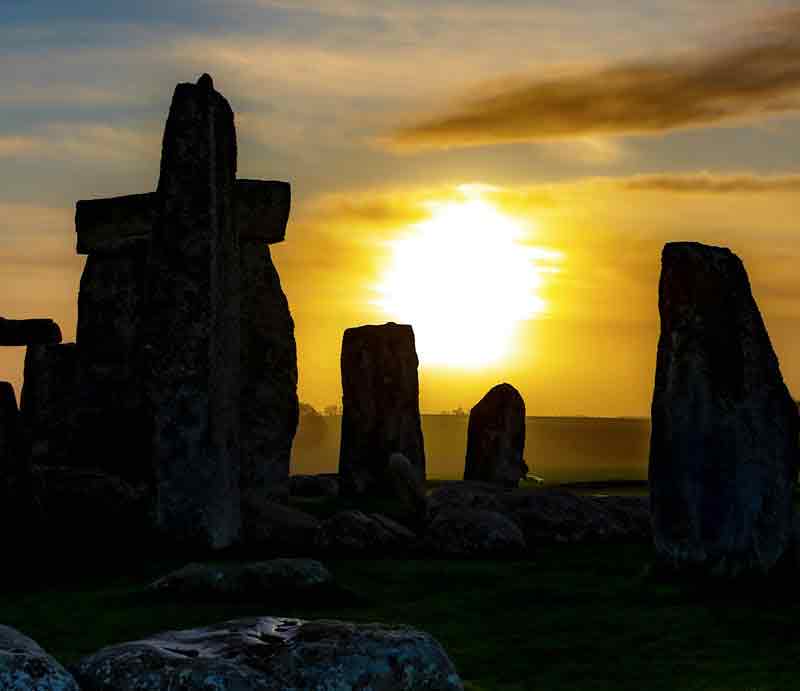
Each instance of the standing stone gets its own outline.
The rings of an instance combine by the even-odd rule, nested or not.
[[[392,484],[387,472],[387,466],[392,453],[401,453],[406,457],[423,481],[425,477],[425,459],[419,407],[418,363],[412,326],[389,323],[384,325],[371,325],[347,329],[344,334],[341,358],[343,397],[343,411],[339,469],[343,492],[351,494],[373,493],[392,494]]]
[[[152,465],[150,461],[151,446],[145,412],[140,372],[139,339],[148,245],[146,240],[119,242],[113,251],[93,252],[87,259],[81,279],[78,303],[77,339],[81,398],[76,425],[76,451],[85,467],[100,468],[124,478],[134,480],[152,480]]]
[[[292,444],[297,426],[299,413],[297,390],[297,364],[294,325],[278,274],[271,260],[269,248],[260,240],[241,238],[241,398],[241,480],[243,532],[246,539],[254,526],[263,519],[262,510],[272,501],[286,501],[289,491],[289,467]]]
[[[0,382],[0,484],[7,478],[16,462],[17,455],[19,450],[19,418],[15,394],[12,385],[8,382]]]
[[[74,437],[78,384],[77,352],[75,344],[57,344],[53,345],[32,345],[27,347],[24,366],[24,377],[20,405],[24,437],[25,453],[29,453],[33,463],[65,466],[74,465],[79,462],[72,452]]]
[[[494,387],[471,409],[469,418],[464,480],[490,483],[515,488],[528,472],[523,456],[525,441],[525,406],[523,398],[513,386],[504,383]]]
[[[725,576],[768,572],[786,552],[791,538],[792,494],[798,471],[798,411],[780,374],[779,364],[753,296],[743,263],[730,250],[693,243],[671,243],[664,246],[659,292],[661,326],[652,409],[652,431],[649,472],[655,547],[658,560],[665,567]]]
[[[204,74],[195,85],[186,83],[176,86],[164,135],[158,194],[158,213],[152,236],[148,268],[144,329],[147,393],[153,416],[153,454],[157,477],[157,524],[173,540],[215,548],[227,547],[238,538],[241,523],[239,490],[240,454],[239,426],[240,308],[239,282],[240,252],[233,211],[237,152],[233,112],[224,97],[214,90],[211,78]]]

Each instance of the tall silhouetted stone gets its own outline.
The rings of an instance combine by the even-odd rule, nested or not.
[[[241,524],[239,486],[240,304],[239,282],[240,250],[234,220],[234,190],[237,152],[233,113],[227,101],[215,90],[210,77],[204,74],[196,84],[179,84],[175,90],[164,135],[158,194],[158,213],[151,239],[144,320],[147,391],[153,415],[154,457],[157,475],[157,523],[170,538],[217,548],[228,546],[238,537]]]
[[[389,323],[348,329],[344,333],[341,358],[343,397],[342,431],[339,466],[343,492],[353,494],[372,492],[392,494],[391,478],[387,474],[387,465],[393,452],[404,454],[423,481],[425,477],[425,458],[419,408],[418,365],[412,326]]]
[[[798,470],[798,411],[782,379],[777,358],[751,292],[744,264],[729,250],[692,243],[673,243],[664,246],[659,293],[661,325],[653,403],[650,463],[650,485],[655,545],[658,561],[666,567],[727,576],[768,572],[785,553],[791,539],[792,493]]]
[[[292,444],[298,423],[299,407],[297,392],[297,365],[294,325],[278,274],[271,260],[269,248],[260,240],[241,237],[241,316],[242,320],[241,343],[241,481],[243,530],[245,539],[263,518],[262,511],[270,501],[284,501],[288,496],[289,468]]]
[[[148,243],[145,239],[121,241],[88,256],[81,279],[78,306],[77,340],[79,367],[80,401],[77,415],[75,451],[84,466],[99,468],[128,479],[139,480],[152,480],[151,445],[144,406],[140,366],[139,343]]]
[[[49,319],[37,319],[13,320],[0,317],[0,346],[22,346],[38,344],[56,344],[61,342],[62,335],[58,324]]]
[[[75,344],[57,344],[53,345],[33,345],[27,347],[24,366],[24,380],[20,400],[20,407],[24,438],[25,452],[29,453],[33,462],[49,465],[74,465],[78,459],[73,458],[72,449],[74,436],[78,386],[77,350]]]
[[[12,385],[8,382],[0,382],[0,478],[6,477],[15,461],[18,448],[19,423],[18,412],[15,394]]]
[[[464,480],[486,482],[507,487],[517,487],[529,470],[523,458],[525,442],[525,404],[519,392],[510,384],[501,384],[492,388],[472,409],[469,417]]]

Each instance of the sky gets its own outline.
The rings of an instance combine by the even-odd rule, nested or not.
[[[293,206],[286,241],[271,248],[296,323],[301,399],[321,408],[341,399],[339,357],[343,329],[360,324],[407,320],[415,326],[420,355],[421,406],[425,413],[472,407],[493,384],[506,380],[520,389],[530,415],[646,416],[650,408],[658,333],[657,289],[661,247],[670,240],[693,240],[729,247],[743,258],[790,390],[800,398],[800,350],[795,344],[800,322],[800,117],[800,9],[784,1],[616,0],[527,1],[385,0],[162,0],[158,2],[0,0],[0,315],[13,318],[54,317],[68,340],[74,340],[79,279],[85,259],[74,254],[75,201],[155,189],[164,122],[175,84],[209,72],[237,115],[240,177],[287,180],[292,183]],[[23,349],[0,350],[0,377],[20,386]]]

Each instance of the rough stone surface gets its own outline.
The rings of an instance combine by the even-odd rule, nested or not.
[[[479,509],[442,510],[431,522],[423,539],[423,549],[435,555],[454,557],[497,557],[520,556],[527,548],[525,537],[519,527],[507,517],[498,512]]]
[[[661,323],[652,411],[650,482],[655,547],[659,563],[669,568],[697,570],[722,576],[767,572],[782,558],[790,543],[793,492],[798,470],[798,412],[780,374],[778,361],[750,289],[744,264],[730,250],[691,243],[667,244],[663,250],[659,297]]]
[[[62,335],[58,324],[49,319],[39,319],[13,320],[0,317],[0,346],[19,346],[49,344],[57,344],[61,342]]]
[[[34,463],[57,465],[70,465],[77,462],[72,453],[78,394],[78,371],[77,352],[75,344],[29,345],[25,355],[24,376],[20,405],[25,449]]]
[[[339,485],[338,476],[327,474],[318,474],[316,475],[292,475],[290,478],[290,495],[300,497],[327,497],[331,498],[339,495]]]
[[[105,553],[130,550],[135,540],[139,544],[151,538],[150,494],[145,486],[130,484],[115,476],[89,469],[43,466],[33,466],[33,478],[37,501],[41,511],[44,537],[48,542],[62,548],[68,544],[73,554],[85,549],[97,553],[98,549]]]
[[[493,511],[504,511],[502,496],[504,492],[503,488],[493,484],[486,483],[464,482],[457,482],[448,482],[437,487],[428,495],[428,506],[429,514],[433,517],[441,511],[455,509],[481,509]]]
[[[390,456],[387,470],[393,487],[394,495],[408,514],[415,516],[423,522],[427,514],[427,504],[426,487],[418,472],[404,455],[395,453]]]
[[[147,394],[153,417],[153,454],[157,477],[157,522],[165,535],[178,542],[217,548],[227,547],[239,537],[241,526],[239,482],[240,306],[240,251],[233,210],[237,152],[233,113],[227,101],[215,90],[210,77],[206,74],[196,83],[176,86],[164,135],[158,194],[159,213],[153,230],[148,265],[144,325]]]
[[[510,384],[501,384],[492,388],[472,409],[469,416],[464,479],[468,481],[488,482],[507,487],[517,487],[520,480],[526,476],[528,468],[523,459],[525,443],[525,404],[519,392]]]
[[[159,206],[157,194],[152,192],[110,198],[78,201],[76,207],[77,254],[114,253],[123,250],[131,243],[149,238],[157,219]],[[235,184],[235,218],[241,237],[256,239],[269,244],[284,241],[290,208],[290,188],[288,183],[275,181],[237,180]]]
[[[158,211],[156,195],[152,193],[145,193],[102,199],[77,201],[75,221],[77,239],[77,254],[114,251],[133,240],[146,240],[152,231]]]
[[[241,479],[243,536],[247,542],[252,532],[251,527],[259,523],[259,514],[268,501],[285,501],[289,493],[289,469],[292,444],[298,423],[299,407],[297,392],[297,363],[294,325],[278,274],[271,260],[269,249],[261,240],[242,239],[241,244],[241,385],[240,401],[241,421]]]
[[[273,502],[268,502],[258,511],[258,520],[249,527],[249,544],[261,546],[278,556],[306,554],[314,548],[317,533],[320,527],[320,521],[312,515],[291,507]]]
[[[16,399],[13,387],[9,382],[0,382],[0,487],[5,478],[12,472],[14,467],[17,463],[18,454],[21,450],[19,444],[19,416]]]
[[[457,691],[463,688],[458,674],[442,647],[430,635],[407,627],[376,624],[355,624],[337,621],[307,621],[271,618],[231,621],[203,629],[166,632],[145,640],[108,647],[80,661],[75,670],[83,691],[109,691],[120,689],[151,691],[202,689],[234,689],[238,691],[340,691],[368,688],[372,691]]]
[[[80,691],[75,679],[61,664],[43,650],[35,641],[16,630],[0,624],[0,688],[4,691]]]
[[[393,453],[402,453],[424,481],[425,475],[425,459],[419,407],[418,364],[413,331],[410,326],[389,323],[381,326],[369,326],[347,329],[344,334],[341,357],[343,396],[343,411],[339,469],[342,491],[348,494],[391,494],[391,482],[387,475],[388,460]]]
[[[240,564],[210,564],[192,563],[159,579],[150,585],[148,589],[151,593],[172,598],[203,598],[218,601],[251,599],[274,600],[295,594],[307,596],[315,591],[330,589],[334,584],[334,577],[321,562],[310,559],[288,559],[287,558]]]
[[[130,242],[116,252],[94,253],[87,258],[81,279],[78,303],[77,342],[78,350],[80,397],[76,430],[77,435],[75,452],[84,466],[98,468],[130,479],[152,481],[150,430],[144,403],[139,342],[148,246],[146,242]]]
[[[521,528],[530,547],[542,543],[593,543],[648,540],[651,534],[649,510],[646,497],[598,497],[582,496],[558,489],[541,489],[537,490],[517,490],[502,494],[499,499],[503,505],[503,512]]]
[[[375,556],[400,554],[410,549],[417,536],[404,526],[380,514],[366,514],[359,511],[351,510],[339,512],[323,522],[317,535],[317,546],[321,551],[335,555],[364,556],[370,555]]]

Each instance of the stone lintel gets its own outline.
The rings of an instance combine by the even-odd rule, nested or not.
[[[77,254],[89,254],[95,252],[114,252],[122,250],[132,243],[149,237],[156,219],[157,207],[156,192],[100,199],[78,201],[76,207]],[[290,186],[288,182],[249,180],[237,180],[235,187],[235,217],[241,238],[259,240],[268,245],[284,241],[290,208]]]
[[[22,346],[61,343],[62,335],[58,324],[50,319],[36,319],[14,320],[0,317],[0,346]]]

